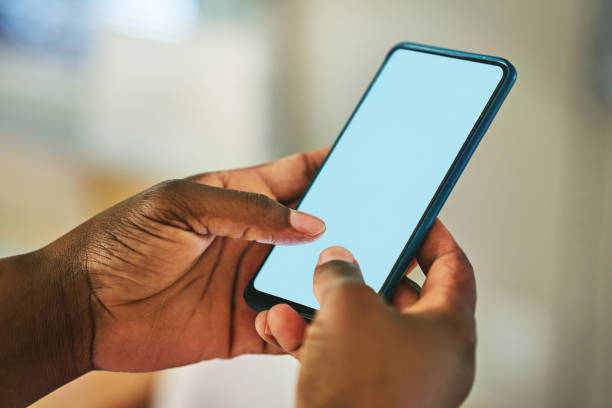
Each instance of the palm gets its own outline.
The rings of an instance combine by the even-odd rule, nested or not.
[[[129,224],[120,228],[113,225],[114,252],[126,253],[110,260],[106,256],[90,257],[90,276],[94,290],[94,307],[97,311],[96,331],[93,360],[96,366],[107,369],[141,371],[181,365],[212,358],[225,358],[246,353],[280,353],[281,350],[264,342],[257,334],[254,327],[256,313],[247,306],[241,295],[271,246],[238,239],[197,235],[176,225],[164,224],[148,218],[134,222],[139,226]],[[211,173],[192,177],[191,181],[223,188],[261,193],[288,205],[298,199],[327,152],[320,150],[306,155],[296,156],[258,167],[225,172]],[[143,233],[151,227],[148,223],[154,223],[155,235]],[[129,201],[118,206],[130,206]]]

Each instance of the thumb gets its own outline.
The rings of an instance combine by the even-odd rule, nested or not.
[[[311,215],[291,209],[264,195],[209,186],[183,180],[171,180],[154,187],[150,193],[153,198],[153,206],[157,216],[163,216],[165,222],[182,225],[198,234],[237,238],[269,244],[294,244],[316,240],[326,229],[323,221]]]
[[[325,303],[329,298],[334,299],[341,298],[343,302],[358,303],[376,295],[374,291],[365,284],[363,277],[357,262],[349,251],[342,247],[329,247],[321,253],[314,273],[313,286],[315,296],[320,305],[322,310],[326,307]]]

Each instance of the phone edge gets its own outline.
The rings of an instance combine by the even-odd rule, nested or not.
[[[386,299],[390,300],[405,271],[421,246],[434,221],[438,215],[468,163],[509,93],[518,76],[516,70],[511,62],[504,58],[443,48],[415,43],[403,42],[392,48],[388,55],[391,55],[397,48],[417,50],[442,55],[451,55],[459,58],[494,64],[503,69],[503,76],[477,121],[446,175],[417,225],[412,235],[408,240],[398,259],[378,293]]]

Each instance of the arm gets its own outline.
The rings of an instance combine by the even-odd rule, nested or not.
[[[31,403],[40,397],[90,370],[89,349],[92,328],[89,317],[89,289],[85,280],[68,272],[43,250],[27,254],[0,260],[0,323],[3,333],[0,337],[0,400],[3,406],[23,406]]]
[[[186,180],[175,180],[159,184],[101,213],[41,250],[0,261],[0,320],[4,334],[0,336],[0,406],[23,406],[92,369],[140,372],[177,366],[214,358],[227,358],[246,353],[280,353],[284,352],[262,341],[254,329],[255,312],[249,309],[242,297],[245,286],[270,248],[269,244],[292,244],[312,241],[323,233],[326,225],[316,217],[292,210],[288,206],[300,196],[326,153],[326,149],[293,156],[257,167],[199,175]]]

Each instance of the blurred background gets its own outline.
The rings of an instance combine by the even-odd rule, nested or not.
[[[466,406],[612,407],[612,139],[612,3],[608,0],[407,1],[151,0],[0,0],[0,257],[27,251],[44,245],[106,207],[161,180],[209,170],[251,165],[298,151],[328,145],[335,139],[390,47],[401,40],[504,56],[517,66],[519,79],[440,215],[471,258],[477,274],[479,294],[477,317],[479,332],[477,378]],[[297,366],[290,358],[245,356],[231,361],[214,361],[155,374],[90,373],[38,402],[36,407],[140,407],[242,406],[283,407],[292,405]]]

